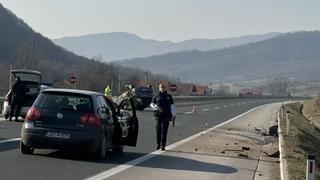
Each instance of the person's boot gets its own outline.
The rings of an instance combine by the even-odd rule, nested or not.
[[[161,150],[164,151],[166,150],[164,145],[163,147],[162,145]]]
[[[160,145],[157,145],[156,148],[156,150],[159,150],[160,149]]]

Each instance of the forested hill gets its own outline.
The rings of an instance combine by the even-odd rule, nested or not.
[[[320,63],[320,31],[314,31],[312,32],[299,32],[283,34],[270,39],[245,45],[214,51],[190,51],[173,53],[145,58],[138,58],[120,61],[119,64],[127,66],[134,66],[143,69],[147,69],[155,73],[163,73],[181,78],[182,80],[196,82],[236,82],[260,80],[278,78],[279,76],[299,80],[320,80],[320,75],[319,71]]]
[[[0,81],[1,79],[0,89],[8,89],[9,70],[10,64],[14,70],[15,69],[23,68],[41,71],[44,77],[43,80],[54,82],[57,87],[71,87],[67,80],[71,76],[75,74],[78,77],[77,88],[92,90],[101,91],[105,88],[106,84],[113,84],[114,87],[118,87],[118,77],[119,71],[124,71],[122,78],[124,82],[126,78],[132,78],[132,75],[137,78],[145,73],[139,71],[126,68],[116,67],[111,64],[101,63],[101,59],[91,60],[70,52],[54,44],[47,38],[36,32],[19,18],[12,12],[4,7],[0,3]]]

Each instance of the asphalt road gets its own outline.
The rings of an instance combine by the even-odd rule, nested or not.
[[[34,155],[24,155],[20,153],[19,145],[19,141],[4,142],[4,141],[20,137],[21,122],[7,122],[0,118],[0,179],[65,179],[82,179],[87,178],[104,171],[154,151],[155,145],[155,122],[153,116],[153,112],[149,111],[138,112],[139,123],[140,121],[139,137],[137,147],[125,147],[123,154],[119,155],[112,154],[108,160],[102,161],[97,161],[90,155],[86,154],[62,152],[50,150],[36,150]],[[175,127],[169,126],[168,145],[188,137],[196,133],[204,130],[221,123],[234,117],[257,106],[268,103],[282,101],[274,99],[230,99],[228,100],[219,100],[202,103],[196,103],[196,113],[191,113],[193,103],[177,103],[177,110],[178,113]]]

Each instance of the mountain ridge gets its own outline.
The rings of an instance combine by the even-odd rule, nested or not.
[[[255,42],[244,45],[218,50],[210,51],[195,51],[177,52],[143,58],[136,58],[127,60],[117,61],[121,65],[139,68],[143,70],[148,70],[155,73],[162,73],[177,77],[188,82],[204,82],[208,83],[213,81],[218,82],[234,82],[281,77],[296,78],[302,80],[320,80],[320,76],[316,67],[320,66],[320,31],[313,31],[311,32],[303,32],[287,33],[263,41]]]
[[[178,42],[164,41],[159,41],[152,39],[144,39],[135,34],[124,32],[112,32],[110,33],[102,33],[79,36],[74,37],[70,36],[58,39],[53,39],[53,42],[70,50],[78,54],[91,58],[97,56],[102,56],[105,61],[113,61],[123,59],[129,59],[137,57],[145,57],[179,51],[193,50],[194,49],[205,51],[215,49],[221,49],[263,40],[282,34],[280,33],[268,33],[260,35],[248,35],[239,37],[235,37],[219,39],[192,39]]]

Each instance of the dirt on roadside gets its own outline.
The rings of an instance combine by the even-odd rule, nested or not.
[[[267,123],[267,125],[262,127],[259,125],[253,123],[257,123],[256,119],[251,120],[245,120],[245,123],[239,124],[241,123],[231,123],[214,130],[206,132],[199,137],[180,146],[174,150],[177,151],[191,153],[207,154],[215,156],[223,156],[229,158],[241,158],[254,160],[258,160],[258,164],[262,162],[269,163],[270,171],[272,176],[274,176],[269,179],[275,180],[280,179],[279,156],[278,136],[271,136],[269,133],[269,127],[277,123],[275,118],[273,122]],[[257,170],[258,176],[262,176],[264,175],[261,171]]]
[[[306,100],[303,104],[303,115],[309,120],[313,122],[316,126],[320,128],[320,97],[317,97],[311,100],[307,101]]]
[[[316,179],[320,179],[320,141],[320,130],[316,118],[309,118],[312,117],[316,117],[315,115],[319,112],[318,107],[314,107],[316,104],[314,100],[312,101],[307,101],[302,104],[300,103],[294,103],[286,105],[285,106],[286,111],[289,111],[291,115],[290,122],[290,130],[289,135],[285,134],[283,135],[285,153],[287,158],[288,171],[289,175],[289,179],[302,180],[306,180],[306,163],[308,154],[313,154],[317,155],[316,165],[317,163],[316,172]],[[285,115],[281,111],[280,115],[281,121],[281,127],[284,132],[286,132],[286,122]]]

